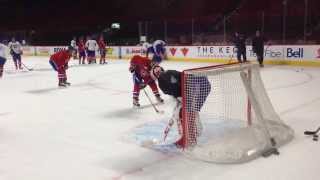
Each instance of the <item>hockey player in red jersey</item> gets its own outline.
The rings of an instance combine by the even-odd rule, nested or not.
[[[67,80],[66,69],[68,69],[68,63],[72,55],[74,50],[73,47],[69,46],[67,50],[63,50],[51,55],[49,62],[53,69],[58,72],[58,79],[59,81],[58,86],[61,87],[65,87],[71,85]]]
[[[139,99],[140,90],[144,88],[148,85],[152,90],[158,102],[163,103],[163,100],[160,95],[158,89],[157,85],[150,75],[150,71],[152,67],[153,64],[151,60],[145,57],[139,56],[140,55],[136,55],[131,58],[129,70],[133,75],[134,88],[133,89],[133,104],[136,108],[140,106]]]
[[[99,37],[98,43],[100,54],[100,59],[99,63],[102,64],[106,64],[106,59],[105,61],[106,53],[106,42],[105,44],[104,39],[102,35]]]
[[[78,44],[79,60],[79,64],[85,64],[86,55],[85,48],[85,43],[83,37],[80,37],[79,40]]]

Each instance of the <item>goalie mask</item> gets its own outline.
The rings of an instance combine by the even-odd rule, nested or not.
[[[161,66],[157,65],[154,65],[151,70],[151,73],[150,74],[153,80],[154,80],[158,79],[161,73],[165,71],[164,70]]]

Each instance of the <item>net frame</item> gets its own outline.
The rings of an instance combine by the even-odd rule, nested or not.
[[[242,64],[236,62],[234,63],[223,64],[210,66],[195,68],[187,69],[182,71],[181,85],[182,97],[182,115],[181,126],[183,134],[179,144],[182,148],[187,148],[189,145],[188,139],[190,139],[189,136],[189,130],[187,120],[187,110],[185,107],[187,106],[186,89],[186,81],[188,72],[192,72],[195,73],[195,72],[199,75],[212,75],[220,73],[224,70],[224,73],[228,72],[228,67],[232,67],[233,69],[236,65],[237,66]],[[247,115],[248,125],[252,124],[251,123],[251,104],[249,99],[248,98],[247,111]],[[244,66],[240,66],[235,69],[232,70],[232,71],[244,69]],[[215,70],[208,74],[206,70]],[[251,80],[251,70],[249,70],[249,77]]]
[[[187,84],[188,75],[192,74],[199,76],[212,76],[224,73],[235,72],[239,72],[243,84],[247,93],[246,117],[248,127],[252,126],[252,116],[262,124],[259,131],[266,137],[266,146],[256,152],[240,157],[225,159],[210,159],[210,156],[208,159],[200,157],[204,161],[227,163],[234,163],[245,162],[264,154],[271,152],[277,147],[290,141],[293,137],[294,132],[291,128],[284,124],[278,124],[274,125],[268,121],[273,118],[277,121],[282,123],[281,119],[276,113],[269,98],[268,97],[266,92],[260,75],[259,68],[257,64],[246,63],[242,64],[236,63],[229,63],[231,64],[226,64],[211,66],[189,69],[183,71],[181,80],[182,96],[182,109],[181,130],[182,134],[181,139],[177,142],[180,148],[181,146],[190,155],[198,143],[192,141],[198,137],[197,130],[193,130],[192,126],[196,126],[201,125],[201,120],[198,122],[192,122],[188,109],[190,98],[187,97],[191,95],[187,93]],[[261,105],[261,99],[259,103],[257,96],[252,88],[252,70],[256,71],[255,74],[255,81],[257,81],[262,90],[262,100],[264,105]],[[268,130],[272,126],[278,126],[284,131],[286,131],[282,137],[278,138],[280,142],[276,143],[276,142],[273,136],[279,136],[272,130]],[[266,107],[270,110],[266,113],[271,112],[272,118],[266,116],[262,108]],[[252,109],[252,103],[254,106]]]

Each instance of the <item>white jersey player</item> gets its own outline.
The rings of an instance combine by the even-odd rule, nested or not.
[[[148,57],[148,53],[147,53],[149,48],[153,46],[151,44],[147,42],[143,42],[142,45],[142,49],[144,54],[145,52],[147,59]]]
[[[70,46],[74,48],[75,50],[76,46],[76,38],[73,38],[70,43]]]
[[[22,69],[21,62],[22,48],[21,44],[17,41],[16,42],[15,37],[14,39],[13,37],[11,42],[9,42],[8,46],[10,50],[10,54],[12,55],[13,59],[16,69]]]
[[[95,53],[98,48],[98,44],[97,44],[96,40],[89,38],[86,43],[85,46],[87,50],[87,59],[89,64],[91,64],[94,60],[95,62],[96,58]]]
[[[4,65],[6,61],[7,57],[8,49],[8,47],[1,43],[0,44],[0,78],[2,78]]]
[[[20,54],[22,54],[22,48],[21,44],[17,41],[15,41],[15,37],[14,39],[13,37],[11,42],[9,42],[8,47],[9,47],[12,52],[13,50],[13,53]]]
[[[74,50],[73,53],[72,57],[73,55],[73,59],[76,59],[77,57],[77,49],[78,49],[76,41],[76,37],[75,37],[71,40],[70,45]]]

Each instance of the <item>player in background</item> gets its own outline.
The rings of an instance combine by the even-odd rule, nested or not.
[[[78,44],[79,60],[79,64],[85,64],[86,55],[85,48],[85,44],[84,39],[85,38],[81,37],[80,36]]]
[[[0,43],[0,79],[2,78],[3,74],[4,66],[7,58],[8,48],[4,43]]]
[[[21,44],[17,41],[16,41],[14,37],[13,37],[11,42],[9,42],[8,46],[10,50],[10,54],[12,55],[16,70],[21,69],[22,69],[21,63],[22,64],[21,60],[21,56],[23,53]]]
[[[73,47],[74,51],[72,57],[74,58],[72,59],[77,59],[77,48],[76,37],[73,37],[73,38],[70,43],[70,46]]]
[[[96,57],[95,52],[98,48],[98,44],[97,44],[96,40],[90,38],[92,37],[88,36],[87,39],[88,39],[85,45],[85,46],[87,50],[87,56],[88,64],[90,64],[94,62],[95,60],[96,62]]]
[[[74,50],[73,47],[69,46],[67,50],[63,50],[51,55],[49,62],[50,64],[53,68],[58,74],[58,86],[61,87],[65,87],[71,85],[71,83],[67,82],[67,78],[66,71],[68,68],[68,63],[70,60]]]
[[[264,62],[264,43],[266,42],[266,38],[262,35],[261,34],[259,30],[257,30],[256,33],[255,37],[252,40],[252,49],[254,53],[255,53],[257,57],[257,61],[259,62],[260,67],[264,67],[263,60]],[[269,44],[270,46],[270,43]]]
[[[166,54],[164,53],[166,53],[165,48],[166,43],[164,41],[160,40],[155,40],[157,41],[154,41],[152,45],[147,48],[146,56],[148,59],[149,53],[152,53],[153,54],[152,61],[153,61],[158,64],[160,64],[161,63],[163,59],[165,59]]]
[[[247,62],[246,51],[246,41],[247,37],[243,34],[238,34],[240,33],[236,32],[235,33],[233,40],[232,40],[237,50],[237,59],[239,63]],[[243,60],[241,60],[241,55],[243,58]]]
[[[99,64],[106,64],[106,59],[105,61],[106,55],[106,42],[105,44],[103,36],[102,34],[99,38],[98,43],[100,55],[100,60]]]
[[[142,42],[138,45],[142,46],[143,54],[145,53],[147,58],[148,58],[148,49],[153,46],[149,43],[147,42]]]
[[[134,85],[133,92],[133,106],[136,107],[140,107],[139,98],[140,90],[144,88],[148,85],[152,90],[156,98],[159,103],[163,103],[164,100],[161,97],[159,93],[157,85],[150,75],[150,71],[153,64],[151,60],[145,57],[139,56],[140,55],[136,55],[131,58],[129,70],[133,75],[133,81]]]
[[[182,117],[182,104],[183,98],[187,98],[184,100],[187,102],[185,105],[187,116],[189,118],[189,122],[188,127],[200,127],[198,128],[189,128],[189,138],[194,144],[190,145],[195,145],[197,141],[197,137],[200,136],[202,130],[199,115],[199,113],[211,90],[211,85],[206,76],[201,76],[187,75],[188,82],[195,82],[188,84],[188,94],[193,94],[182,98],[182,89],[181,83],[182,73],[178,71],[174,70],[170,70],[164,71],[160,66],[154,66],[150,72],[152,79],[156,80],[157,78],[159,87],[163,93],[171,96],[175,98],[177,103],[174,112],[164,133],[166,138],[170,128],[176,120],[178,126],[178,130],[180,134],[182,134],[181,138],[174,143],[179,147],[182,146],[185,133],[183,131],[185,130],[181,127]],[[191,101],[193,103],[187,103]]]

